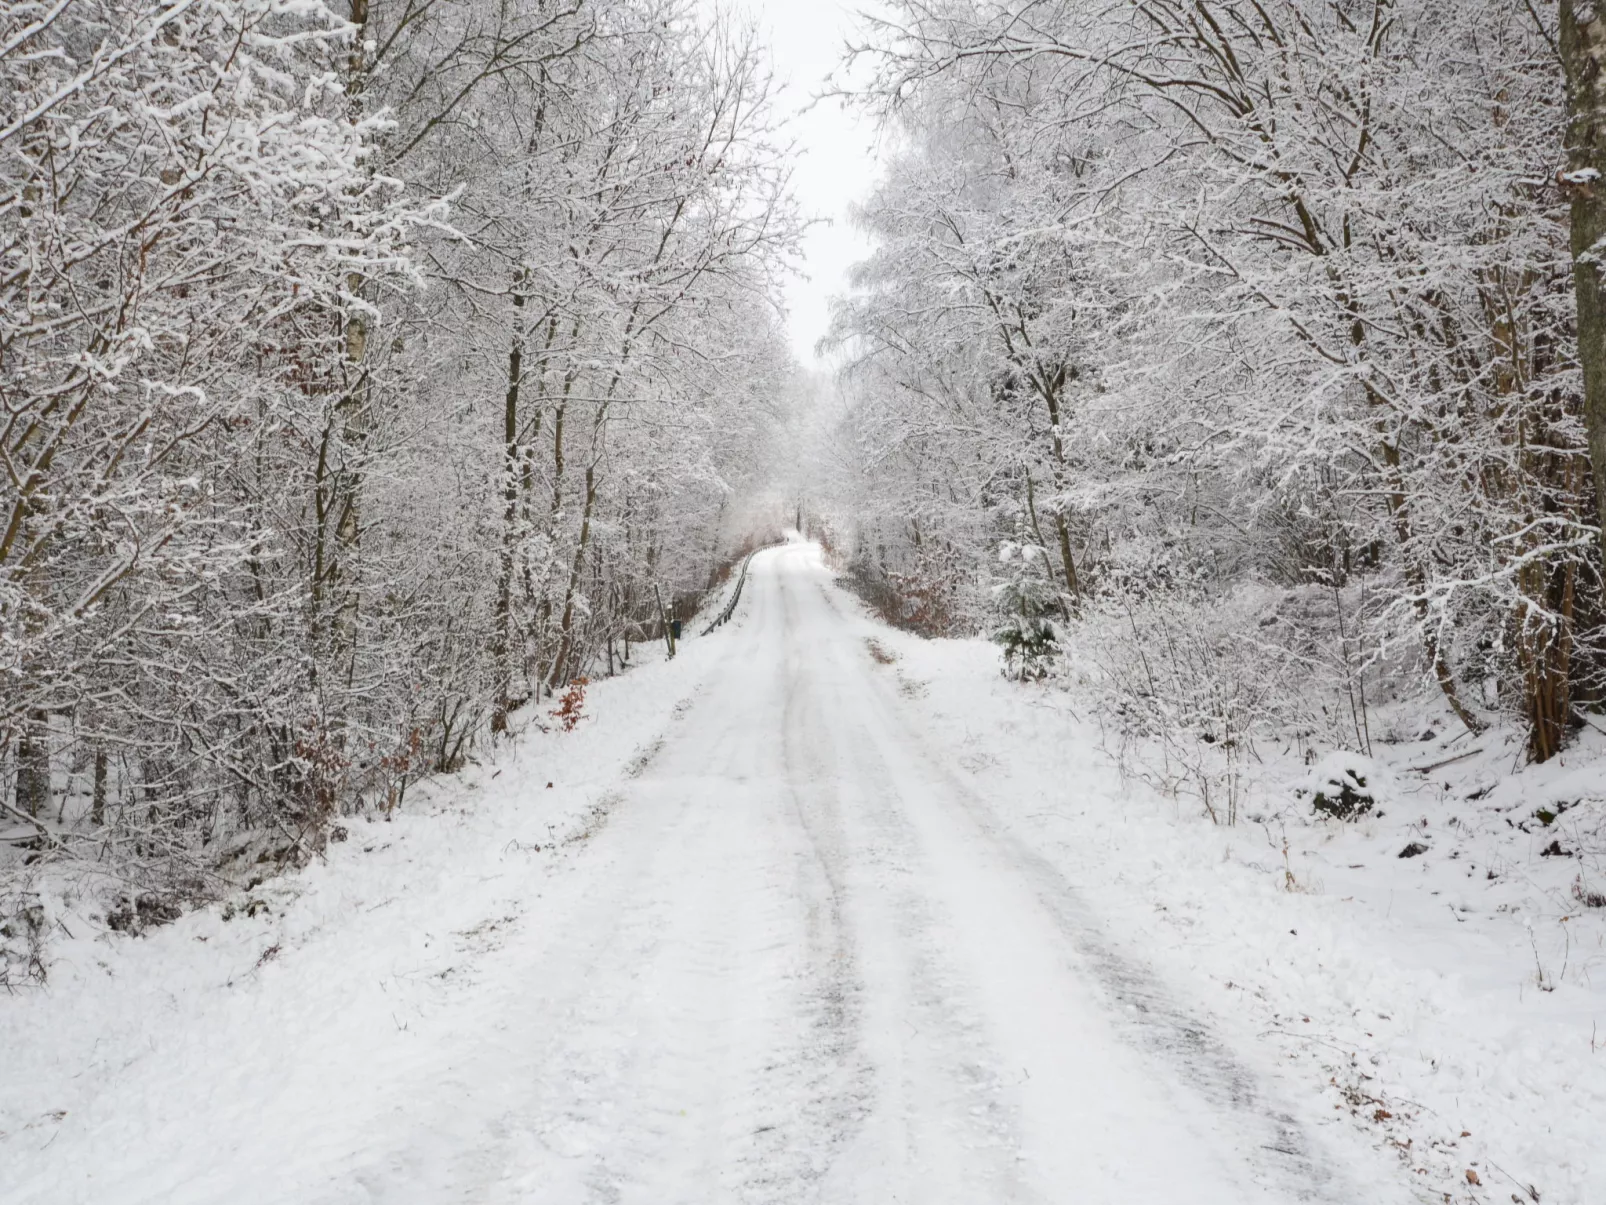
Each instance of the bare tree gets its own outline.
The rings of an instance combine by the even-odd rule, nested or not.
[[[1579,358],[1584,381],[1584,415],[1589,443],[1603,562],[1606,566],[1606,277],[1600,261],[1602,241],[1606,239],[1606,18],[1595,4],[1561,0],[1558,45],[1566,82],[1567,116],[1566,147],[1567,163],[1559,178],[1571,198],[1570,221],[1574,281],[1577,301]]]

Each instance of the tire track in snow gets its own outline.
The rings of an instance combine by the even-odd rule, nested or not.
[[[868,661],[861,634],[817,573],[785,561],[789,550],[759,558],[741,621],[722,631],[707,684],[609,795],[601,824],[556,862],[562,906],[532,910],[514,970],[483,983],[455,1023],[487,1027],[476,1054],[434,1085],[442,1098],[410,1120],[412,1150],[370,1162],[363,1193],[338,1200],[393,1205],[975,1205],[979,1202],[1103,1205],[1204,1205],[1355,1200],[1255,1072],[1100,926],[1095,910],[1046,860],[1018,840],[919,732],[917,712]]]
[[[1011,834],[985,800],[965,783],[911,721],[901,698],[881,687],[881,707],[904,739],[927,753],[929,776],[958,803],[971,826],[1029,881],[1038,902],[1107,997],[1116,1029],[1132,1046],[1170,1068],[1205,1107],[1202,1116],[1220,1118],[1222,1140],[1259,1152],[1249,1165],[1255,1179],[1268,1190],[1297,1201],[1351,1205],[1356,1198],[1341,1170],[1328,1163],[1288,1107],[1276,1099],[1262,1077],[1242,1061],[1206,1020],[1177,1001],[1145,964],[1119,950],[1079,891],[1047,859]]]
[[[842,1053],[852,1050],[851,1087],[833,1103],[841,1118],[832,1137],[839,1165],[824,1187],[823,1201],[899,1201],[906,1186],[921,1185],[945,1201],[1024,1199],[1011,1153],[1018,1141],[978,1009],[966,997],[962,973],[944,948],[932,902],[918,887],[919,850],[910,827],[896,806],[897,786],[873,741],[841,720],[849,705],[827,669],[841,650],[817,641],[804,650],[795,592],[803,583],[768,575],[786,610],[788,706],[783,728],[787,773],[822,871],[830,885],[831,921],[836,940],[834,992],[851,1002],[841,1020],[853,1030],[838,1037]]]
[[[862,1051],[862,1018],[857,951],[845,921],[844,838],[833,800],[812,788],[823,776],[808,746],[809,704],[800,679],[805,657],[792,638],[796,617],[788,595],[767,587],[754,590],[756,615],[749,621],[756,639],[771,626],[765,623],[779,604],[779,630],[768,635],[785,641],[783,678],[772,685],[782,693],[777,728],[777,793],[785,804],[792,851],[794,893],[802,908],[801,964],[796,974],[792,1007],[805,1024],[799,1041],[776,1053],[765,1073],[786,1082],[781,1095],[791,1103],[756,1134],[755,1169],[744,1185],[743,1200],[780,1203],[814,1200],[840,1154],[862,1122],[870,1089],[870,1070]]]

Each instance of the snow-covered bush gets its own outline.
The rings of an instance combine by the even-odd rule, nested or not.
[[[43,954],[48,925],[47,911],[39,895],[31,890],[0,891],[0,991],[24,983],[42,983],[48,976]]]
[[[1061,653],[1054,618],[1060,607],[1060,599],[1044,568],[1045,554],[1040,547],[1006,540],[1000,547],[999,562],[1007,577],[993,588],[993,598],[998,620],[990,638],[1002,649],[1006,676],[1021,680],[1038,680],[1047,675]]]
[[[1262,749],[1310,762],[1332,749],[1369,750],[1371,710],[1377,703],[1379,672],[1338,619],[1346,604],[1330,592],[1245,586],[1217,595],[1202,591],[1152,591],[1144,598],[1105,597],[1086,610],[1071,634],[1091,669],[1087,685],[1106,701],[1098,717],[1126,769],[1167,791],[1194,794],[1213,820],[1235,822],[1252,768]]]
[[[1335,820],[1354,820],[1374,810],[1385,796],[1387,769],[1371,758],[1353,751],[1342,750],[1329,753],[1312,766],[1305,779],[1294,788],[1295,798],[1308,804],[1315,813]]]

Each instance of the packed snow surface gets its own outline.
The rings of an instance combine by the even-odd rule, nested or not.
[[[496,763],[437,785],[392,820],[357,821],[323,864],[138,939],[96,932],[90,917],[65,915],[49,988],[0,1001],[0,1200],[10,1203],[630,1203],[799,1202],[932,1205],[1013,1201],[1094,1205],[1251,1205],[1256,1202],[1504,1201],[1543,1170],[1547,1202],[1571,1200],[1602,1167],[1600,1152],[1571,1148],[1600,1104],[1601,1063],[1582,1049],[1570,1069],[1529,1065],[1447,1066],[1456,1082],[1407,1133],[1387,1092],[1393,1063],[1438,1042],[1432,1066],[1455,1063],[1451,1020],[1497,1048],[1511,1017],[1461,1011],[1455,983],[1355,904],[1273,889],[1266,867],[1243,869],[1242,839],[1124,804],[1108,761],[1047,697],[1002,682],[979,643],[923,643],[876,626],[834,585],[814,546],[797,542],[758,555],[734,624],[593,689],[575,732],[530,733]],[[1532,1054],[1540,1060],[1600,1002],[1581,989],[1538,994]],[[1473,1131],[1491,1110],[1507,1151],[1545,1164],[1497,1171]],[[1545,1102],[1584,1114],[1545,1149]],[[1566,1095],[1524,1099],[1517,1085],[1543,1070]]]

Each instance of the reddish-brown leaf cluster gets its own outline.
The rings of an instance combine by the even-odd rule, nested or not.
[[[583,710],[585,699],[585,689],[589,681],[586,677],[573,679],[568,688],[560,698],[559,705],[549,713],[552,718],[560,722],[565,732],[571,732],[584,717]]]

